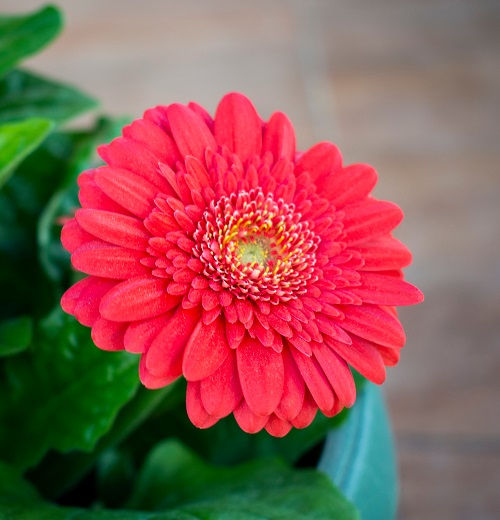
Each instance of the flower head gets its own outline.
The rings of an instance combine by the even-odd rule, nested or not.
[[[369,196],[377,180],[375,169],[362,163],[343,167],[340,153],[334,145],[323,141],[304,152],[296,151],[294,129],[285,115],[277,112],[265,123],[247,98],[234,92],[222,98],[213,120],[201,106],[173,104],[152,109],[123,130],[123,136],[98,149],[106,165],[82,173],[79,178],[81,208],[63,227],[62,240],[76,269],[90,275],[72,286],[62,297],[62,308],[92,330],[92,339],[103,350],[125,350],[140,354],[140,379],[147,388],[163,387],[183,375],[187,381],[187,412],[195,426],[206,428],[232,413],[242,429],[252,433],[264,428],[272,435],[283,436],[293,427],[302,428],[310,424],[318,410],[331,417],[355,402],[355,388],[350,366],[375,383],[383,383],[386,366],[397,364],[405,336],[394,306],[422,302],[421,291],[404,281],[401,269],[411,263],[410,251],[390,234],[404,216],[398,206]]]

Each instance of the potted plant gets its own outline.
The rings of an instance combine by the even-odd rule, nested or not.
[[[0,279],[2,286],[0,301],[0,518],[165,519],[204,518],[394,518],[398,485],[387,413],[377,385],[385,379],[385,367],[396,363],[405,337],[393,306],[421,302],[421,292],[403,280],[401,268],[410,263],[411,255],[390,233],[403,217],[399,207],[369,196],[377,177],[368,165],[343,166],[336,146],[323,142],[304,152],[296,149],[293,126],[280,111],[264,122],[246,96],[234,92],[223,97],[214,117],[197,104],[157,106],[132,123],[101,116],[92,127],[69,131],[66,121],[97,106],[95,100],[73,88],[18,68],[18,63],[54,38],[62,27],[60,11],[50,6],[28,15],[0,18]]]

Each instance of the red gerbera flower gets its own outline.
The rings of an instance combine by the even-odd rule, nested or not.
[[[293,427],[302,428],[310,424],[318,409],[329,417],[355,402],[355,388],[350,366],[375,383],[383,383],[386,367],[397,363],[405,337],[394,306],[419,303],[423,298],[419,290],[403,280],[401,269],[411,262],[410,252],[390,234],[404,216],[398,206],[369,196],[377,180],[375,169],[363,163],[344,167],[336,146],[323,141],[304,152],[296,152],[294,129],[284,113],[275,113],[264,123],[249,100],[239,93],[224,96],[213,119],[197,104],[161,106],[147,111],[142,118],[123,129],[123,136],[98,149],[107,165],[82,173],[79,178],[81,208],[62,230],[62,240],[76,269],[90,275],[70,288],[62,298],[63,309],[92,330],[92,339],[103,350],[124,350],[141,354],[140,377],[146,388],[159,388],[184,375],[187,381],[187,412],[196,427],[209,427],[232,412],[241,428],[251,434],[264,428],[274,436],[283,436]]]

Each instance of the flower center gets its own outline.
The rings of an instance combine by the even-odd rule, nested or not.
[[[293,204],[286,204],[281,199],[276,202],[271,194],[265,195],[258,189],[221,198],[217,203],[213,202],[205,212],[194,234],[194,238],[197,244],[192,252],[205,264],[204,275],[219,282],[223,288],[230,290],[236,297],[266,300],[275,303],[292,299],[305,292],[307,283],[318,278],[314,275],[315,253],[320,239],[309,228],[308,222],[301,222]]]

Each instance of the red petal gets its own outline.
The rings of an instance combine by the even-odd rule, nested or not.
[[[253,305],[247,300],[236,299],[234,302],[234,305],[237,311],[239,320],[244,324],[249,322],[253,317]]]
[[[402,347],[406,340],[403,328],[399,320],[392,315],[380,308],[370,305],[356,306],[350,305],[338,307],[344,313],[345,318],[341,325],[343,329],[367,340],[389,347]]]
[[[140,176],[125,169],[117,168],[113,168],[104,166],[95,170],[95,182],[110,198],[135,215],[141,218],[146,218],[154,207],[153,202],[159,191],[159,188]],[[165,193],[170,194],[174,191],[169,190]]]
[[[378,237],[390,232],[400,223],[403,218],[403,214],[400,208],[393,203],[371,199],[367,199],[363,202],[347,206],[345,210],[346,215],[343,221],[346,235],[345,241],[349,246]]]
[[[297,177],[303,172],[307,172],[313,182],[317,180],[329,176],[331,172],[342,167],[342,157],[338,148],[330,142],[320,142],[312,147],[303,154],[298,161],[295,168],[295,174]]]
[[[322,410],[328,410],[333,407],[334,400],[334,396],[332,388],[322,369],[317,361],[313,358],[308,357],[295,349],[292,349],[293,356],[299,370],[308,388],[318,407]]]
[[[283,348],[284,373],[285,377],[283,394],[280,402],[275,412],[281,419],[290,420],[296,417],[300,411],[303,405],[305,392],[305,385],[302,377],[288,348]]]
[[[156,389],[161,388],[166,386],[172,382],[172,378],[168,377],[159,377],[152,374],[147,370],[145,362],[145,357],[141,356],[139,367],[139,376],[141,381],[146,388],[151,389]]]
[[[169,184],[159,173],[158,166],[161,161],[160,157],[152,152],[143,144],[127,138],[117,138],[107,145],[104,145],[98,148],[98,152],[101,156],[110,166],[127,170],[145,179],[155,186],[161,191],[170,192]]]
[[[394,277],[385,275],[365,272],[360,272],[362,286],[350,288],[351,292],[359,297],[366,303],[382,305],[410,305],[419,303],[423,301],[423,295],[419,289],[409,283]]]
[[[246,330],[244,326],[239,322],[231,323],[227,321],[225,325],[226,331],[226,335],[228,342],[229,346],[234,349],[238,347],[243,339]]]
[[[274,412],[282,397],[284,388],[284,367],[282,355],[277,353],[272,349],[264,347],[258,340],[246,336],[236,351],[240,380],[245,400],[252,411],[257,415],[266,416]]]
[[[113,351],[124,350],[124,336],[126,329],[127,331],[128,324],[124,323],[119,323],[110,321],[103,318],[98,318],[92,326],[91,336],[96,346],[104,350]]]
[[[80,189],[78,196],[80,202],[83,208],[93,208],[120,213],[125,213],[126,211],[122,206],[110,198],[97,184],[94,178],[94,171],[90,170],[80,174],[77,180]]]
[[[243,396],[237,373],[236,357],[234,354],[230,354],[216,372],[201,381],[200,390],[203,406],[210,415],[221,418],[233,412],[241,400]]]
[[[201,106],[198,104],[194,102],[190,102],[187,106],[191,110],[201,117],[211,131],[213,130],[213,126],[214,122],[212,118],[208,112]]]
[[[292,124],[286,115],[280,112],[274,112],[265,127],[262,148],[263,155],[266,151],[270,151],[273,155],[274,162],[281,158],[284,158],[292,161],[295,157],[295,150],[296,142],[294,129]]]
[[[250,100],[241,94],[237,93],[226,94],[218,105],[215,117],[214,130],[215,137],[218,144],[227,146],[229,150],[238,156],[240,160],[244,163],[253,156],[260,155],[262,146],[262,122]]]
[[[226,340],[223,321],[220,317],[208,326],[201,322],[199,322],[190,337],[187,343],[184,354],[182,368],[184,376],[188,381],[194,381],[203,379],[212,375],[222,364],[231,351]]]
[[[356,389],[351,372],[346,362],[334,352],[324,343],[316,343],[313,349],[314,355],[318,361],[330,383],[335,393],[346,407],[351,407],[356,399]]]
[[[75,215],[77,222],[84,230],[98,238],[112,244],[136,250],[143,251],[147,248],[149,235],[145,230],[142,222],[138,219],[121,214],[93,209],[79,209]]]
[[[131,124],[123,128],[123,136],[131,138],[144,144],[151,150],[166,164],[173,165],[180,159],[180,154],[172,138],[156,124],[146,119],[138,119]]]
[[[265,426],[266,431],[271,435],[278,438],[283,437],[292,429],[292,424],[279,418],[273,413],[269,418],[268,422]]]
[[[160,331],[170,319],[171,313],[165,314],[146,320],[130,323],[124,337],[124,347],[128,352],[137,353],[142,353],[146,351]]]
[[[400,358],[400,352],[401,352],[400,348],[395,348],[383,347],[379,345],[374,345],[377,350],[381,355],[385,366],[395,366],[398,362]]]
[[[201,398],[200,389],[200,381],[190,381],[187,386],[186,397],[186,406],[188,417],[195,426],[199,428],[208,428],[214,425],[218,420],[218,418],[212,416],[204,409]]]
[[[327,345],[336,352],[356,370],[365,377],[376,384],[380,384],[385,381],[386,372],[382,356],[371,342],[362,339],[353,335],[353,343],[348,346],[332,340],[327,340]]]
[[[351,248],[360,253],[365,263],[361,269],[364,270],[377,271],[399,269],[410,265],[412,258],[411,253],[406,246],[396,239],[389,236],[385,236],[369,242],[364,242]]]
[[[72,253],[71,260],[72,264],[77,270],[94,276],[121,280],[146,274],[149,270],[139,262],[144,257],[144,253],[139,252],[111,245],[98,241],[85,243]]]
[[[79,282],[69,289],[63,296],[61,302],[62,308],[67,312],[74,315],[77,320],[82,324],[86,326],[92,326],[95,321],[100,318],[99,305],[104,295],[116,285],[116,281],[104,279],[91,276]]]
[[[169,295],[166,291],[166,284],[165,280],[153,278],[148,275],[128,280],[118,284],[110,291],[106,295],[102,300],[100,306],[100,311],[102,316],[113,321],[135,321],[154,317],[164,313],[176,307],[180,303],[180,298]]]
[[[377,174],[375,170],[372,166],[364,164],[354,164],[338,170],[327,177],[318,180],[317,184],[319,193],[324,197],[330,200],[337,208],[365,199],[373,189],[377,181]]]
[[[203,119],[193,111],[181,104],[172,104],[167,107],[167,112],[173,136],[176,143],[182,156],[192,155],[204,163],[205,151],[208,148],[216,149],[216,142],[210,130]]]
[[[86,291],[94,287],[96,283],[100,283],[99,279],[94,277],[87,277],[77,282],[66,291],[63,295],[61,299],[61,306],[65,312],[69,314],[74,315],[74,311],[76,306],[82,298]],[[114,281],[110,286],[114,285]]]
[[[184,309],[179,307],[173,315],[168,317],[162,328],[158,331],[145,355],[146,361],[146,366],[149,372],[156,376],[167,377],[173,380],[182,375],[182,358],[187,343],[193,331],[200,320],[200,308]]]
[[[252,412],[245,400],[242,400],[238,406],[234,411],[234,417],[241,429],[247,433],[251,434],[256,433],[262,429],[267,422],[269,417],[268,415],[260,416],[257,415]]]
[[[310,425],[314,419],[317,413],[318,408],[314,400],[308,392],[306,392],[302,408],[298,415],[293,419],[291,421],[292,425],[297,428],[304,428]]]
[[[67,251],[71,253],[83,244],[87,242],[91,241],[95,239],[95,237],[83,230],[76,220],[77,219],[72,218],[65,223],[61,231],[61,240],[62,244]]]

